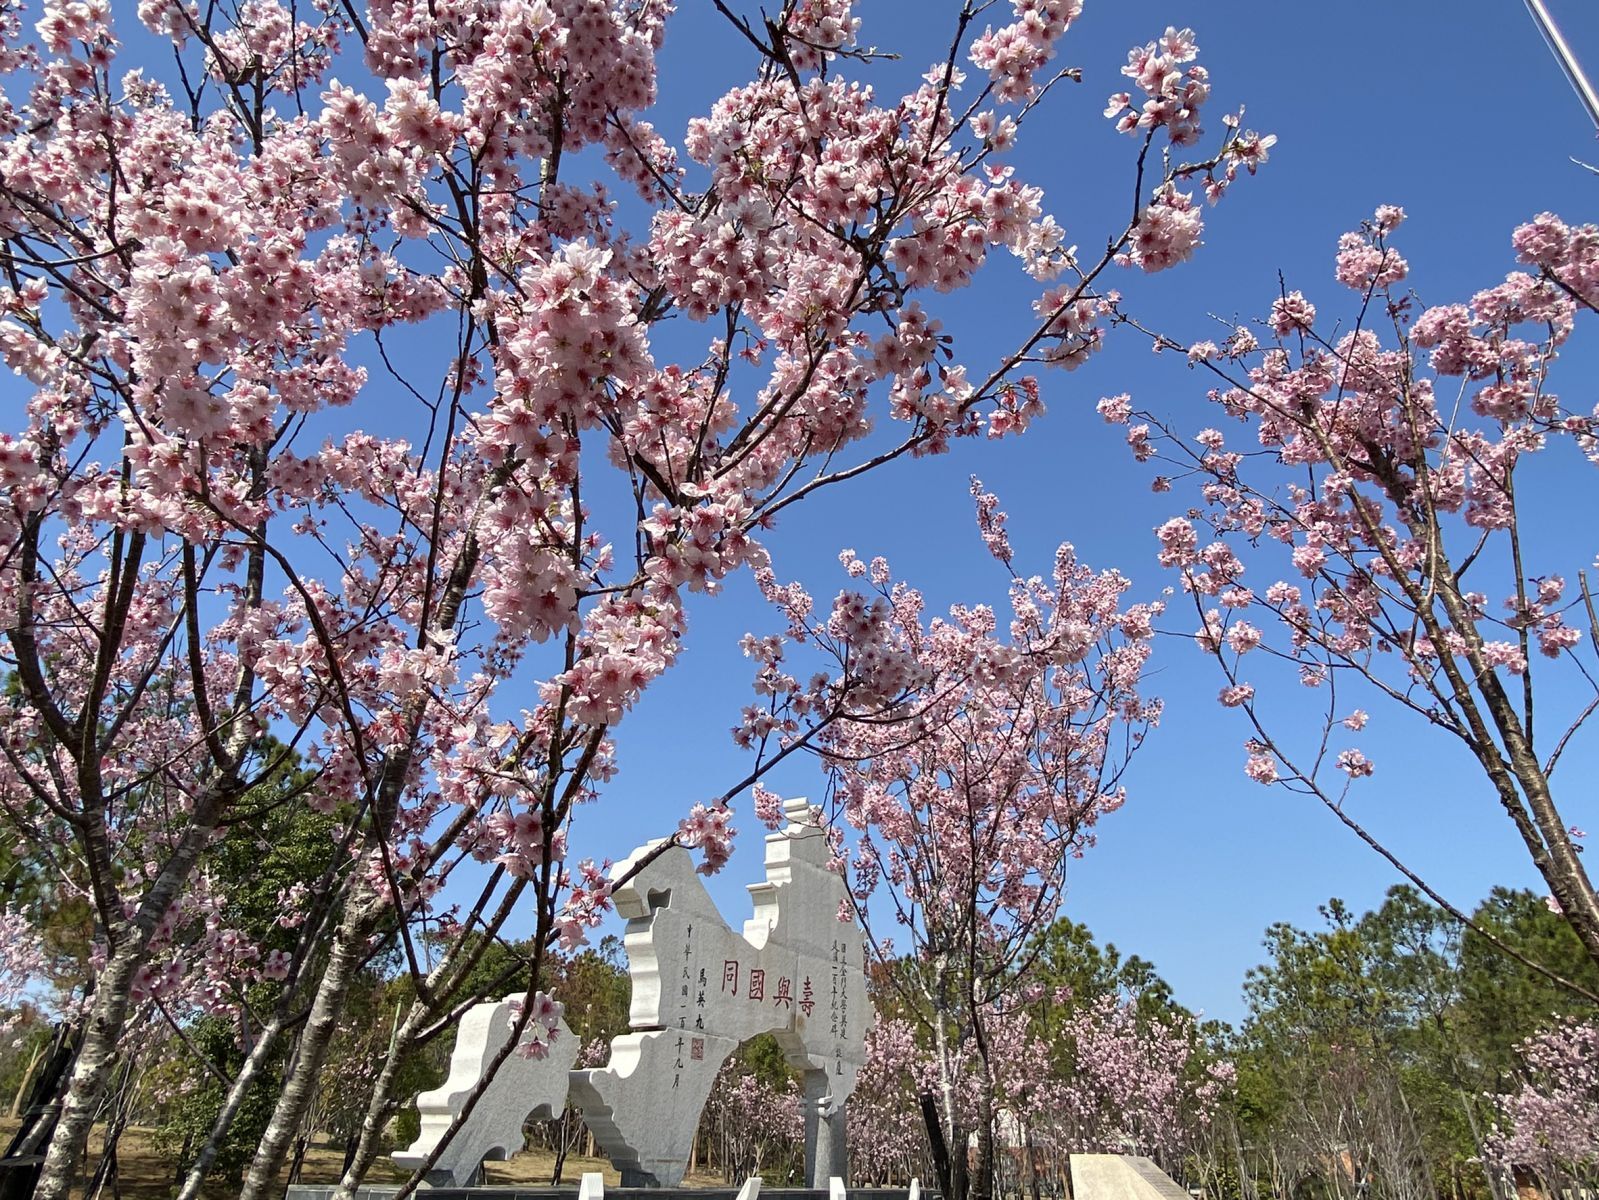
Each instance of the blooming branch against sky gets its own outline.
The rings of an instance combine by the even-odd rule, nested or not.
[[[1339,238],[1385,202],[1404,207],[1408,285],[1427,304],[1450,303],[1500,282],[1516,265],[1510,231],[1545,210],[1582,222],[1599,213],[1599,182],[1570,159],[1599,160],[1592,128],[1531,23],[1491,2],[1353,7],[1339,14],[1249,0],[1089,3],[1053,65],[1084,67],[1082,84],[1062,84],[1059,121],[1004,158],[1076,224],[1064,230],[1068,246],[1125,217],[1132,200],[1102,186],[1128,148],[1111,121],[1087,121],[1137,85],[1114,65],[1168,26],[1191,26],[1213,80],[1215,117],[1248,99],[1245,124],[1276,135],[1267,167],[1208,221],[1193,262],[1150,281],[1134,270],[1110,277],[1142,318],[1185,343],[1224,339],[1234,326],[1265,315],[1286,284],[1331,304],[1343,290],[1332,281]],[[1163,721],[1127,774],[1128,804],[1100,824],[1098,847],[1074,867],[1064,911],[1102,936],[1152,959],[1185,1003],[1225,1019],[1240,1014],[1239,980],[1260,957],[1259,936],[1272,920],[1307,921],[1330,895],[1372,907],[1398,877],[1324,812],[1243,777],[1238,715],[1217,705],[1215,673],[1190,641],[1156,639],[1151,690],[1167,699]],[[1149,471],[1130,467],[1122,428],[1105,425],[1094,410],[1099,397],[1127,392],[1192,433],[1208,423],[1205,380],[1179,354],[1154,355],[1138,340],[1111,336],[1105,350],[1075,373],[1042,375],[1044,413],[1023,440],[964,443],[943,459],[885,471],[847,495],[814,497],[803,522],[780,523],[767,539],[791,578],[831,579],[840,548],[889,557],[938,613],[953,603],[996,602],[991,559],[970,530],[969,477],[976,472],[1003,494],[1020,560],[1039,560],[1068,538],[1086,561],[1120,568],[1134,581],[1130,600],[1153,600],[1172,579],[1157,565],[1155,529],[1173,514],[1172,497],[1149,492]],[[1479,785],[1471,764],[1385,713],[1358,740],[1373,769],[1351,807],[1448,897],[1469,908],[1496,883],[1541,887],[1507,825],[1484,805],[1454,802]],[[643,817],[663,796],[713,794],[748,761],[728,736],[747,694],[748,664],[738,648],[742,632],[774,633],[755,586],[741,577],[718,604],[725,631],[692,645],[673,674],[647,696],[618,740],[618,774],[607,798]],[[664,103],[687,116],[735,81],[717,48],[729,34],[705,15],[702,37],[669,38],[660,55]],[[1019,269],[953,298],[942,319],[965,344],[1008,345],[1031,314]],[[862,4],[859,44],[893,46],[910,78],[947,52],[896,1]],[[1575,461],[1528,483],[1543,519],[1532,537],[1560,544],[1571,535],[1561,504],[1582,495],[1592,468]],[[1570,1],[1551,7],[1580,56],[1599,63],[1599,14]],[[1576,404],[1596,366],[1590,349],[1574,342],[1553,372]],[[750,837],[712,888],[732,913],[759,849]],[[608,822],[579,833],[583,853],[621,855],[633,824]],[[823,778],[804,761],[767,781],[781,793],[822,795]],[[1566,769],[1579,776],[1595,751],[1577,744]],[[1589,828],[1599,817],[1588,808],[1570,816]]]

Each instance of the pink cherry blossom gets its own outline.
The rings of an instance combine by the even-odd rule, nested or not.
[[[577,947],[609,910],[609,884],[570,852],[618,766],[617,733],[683,654],[690,611],[746,570],[796,628],[837,656],[807,678],[758,645],[753,692],[735,733],[769,771],[776,756],[872,711],[898,721],[957,645],[983,650],[981,690],[1028,683],[1030,646],[1050,660],[1032,686],[1065,792],[1026,793],[1033,816],[1083,829],[1121,800],[1114,773],[1099,777],[1111,726],[1154,719],[1136,690],[1150,637],[1114,572],[1088,573],[1066,548],[1048,579],[1017,581],[1009,641],[978,604],[931,628],[875,563],[830,605],[781,584],[765,533],[805,499],[884,464],[946,452],[958,439],[1023,435],[1051,399],[1033,364],[1075,368],[1099,352],[1124,313],[1104,277],[1118,261],[1164,270],[1194,254],[1203,233],[1196,197],[1260,162],[1269,143],[1224,124],[1214,151],[1161,156],[1196,142],[1210,85],[1190,32],[1172,30],[1128,63],[1141,103],[1126,156],[1134,210],[1070,245],[1071,220],[1003,158],[1042,118],[1080,2],[1017,0],[992,27],[965,28],[948,63],[897,89],[849,0],[803,0],[728,35],[751,58],[739,81],[686,123],[662,119],[657,61],[673,6],[653,0],[376,0],[364,10],[324,3],[51,0],[32,26],[1,14],[0,228],[10,272],[0,290],[0,354],[21,389],[12,428],[0,432],[0,600],[17,686],[0,699],[0,815],[41,861],[62,862],[59,899],[85,912],[95,972],[84,1002],[85,1047],[64,1092],[38,1195],[63,1200],[114,1077],[159,1012],[217,1015],[249,1032],[235,1098],[292,1060],[239,1191],[260,1200],[291,1154],[362,964],[392,954],[415,996],[384,1053],[391,1069],[481,984],[466,966],[516,911],[532,912],[538,952]],[[212,881],[220,831],[250,826],[262,807],[334,825],[322,859],[289,886],[268,945],[237,927]],[[1032,312],[1008,346],[965,346],[944,295],[970,285],[1001,251],[1022,266]],[[744,782],[660,814],[710,871],[726,860]],[[397,1072],[378,1066],[343,1191],[353,1193],[376,1155]],[[194,1200],[237,1104],[203,1142],[178,1194]],[[518,1031],[542,1046],[541,966],[531,973]],[[983,527],[994,554],[1011,558],[996,502]],[[1013,863],[1003,895],[1020,904],[1031,866]],[[961,99],[966,68],[982,73],[982,103]]]
[[[805,597],[768,579],[764,590],[789,623],[789,642],[821,654],[828,666],[807,689],[791,678],[777,689],[759,728],[734,733],[764,756],[800,746],[808,735],[792,714],[836,709],[839,717],[822,730],[816,746],[831,779],[824,817],[832,822],[839,865],[850,883],[856,910],[872,933],[874,900],[896,915],[897,952],[914,956],[951,980],[937,1018],[967,1027],[972,1042],[943,1042],[925,1064],[946,1100],[942,1117],[948,1137],[966,1120],[991,1133],[1005,1056],[991,1045],[1009,1034],[1004,999],[1018,986],[1010,968],[1024,961],[1030,937],[1050,920],[1061,900],[1068,864],[1094,844],[1094,826],[1126,801],[1121,769],[1162,709],[1139,691],[1162,603],[1126,604],[1130,582],[1115,571],[1093,572],[1062,544],[1049,576],[1012,577],[1008,621],[988,606],[955,605],[946,616],[927,619],[921,594],[848,551],[840,559],[851,582],[871,577],[873,592],[842,591],[825,616]],[[998,499],[972,480],[979,530],[1000,562],[1014,561]],[[745,642],[766,665],[788,658],[787,650],[753,637]],[[953,1107],[955,1091],[970,1089],[971,1117]]]
[[[1308,792],[1370,843],[1380,841],[1339,802],[1347,784],[1375,773],[1367,754],[1341,740],[1367,726],[1367,710],[1342,708],[1351,693],[1403,709],[1427,728],[1456,739],[1481,768],[1491,798],[1505,811],[1588,953],[1599,958],[1599,900],[1561,809],[1554,768],[1593,710],[1573,695],[1590,693],[1596,668],[1585,615],[1565,582],[1585,564],[1554,545],[1527,555],[1525,533],[1544,517],[1563,519],[1581,486],[1561,475],[1558,506],[1532,514],[1552,451],[1599,459],[1599,410],[1587,411],[1557,393],[1555,372],[1582,320],[1599,310],[1599,229],[1543,213],[1511,235],[1522,269],[1456,303],[1420,303],[1423,287],[1398,249],[1404,211],[1388,204],[1339,240],[1332,273],[1357,295],[1350,315],[1328,318],[1298,290],[1272,297],[1267,327],[1276,344],[1246,338],[1230,356],[1178,337],[1152,334],[1155,349],[1181,352],[1215,381],[1207,396],[1258,448],[1252,455],[1228,450],[1213,429],[1185,438],[1158,414],[1121,405],[1117,416],[1134,422],[1133,458],[1183,464],[1193,482],[1195,504],[1156,529],[1156,561],[1177,572],[1199,623],[1194,644],[1214,659],[1224,679],[1219,702],[1244,711],[1256,734],[1245,761],[1247,777]],[[1293,663],[1305,685],[1324,689],[1326,710],[1310,723],[1284,720],[1268,675],[1238,679],[1239,655],[1259,649]],[[1533,752],[1533,711],[1554,730],[1562,752]],[[1488,603],[1492,585],[1504,599],[1499,613]]]
[[[1518,1090],[1494,1098],[1498,1110],[1496,1123],[1485,1140],[1486,1157],[1508,1172],[1519,1168],[1533,1171],[1545,1187],[1557,1189],[1590,1176],[1599,1162],[1599,1079],[1594,1068],[1599,1059],[1599,1027],[1568,1020],[1524,1041],[1519,1049],[1525,1075]]]

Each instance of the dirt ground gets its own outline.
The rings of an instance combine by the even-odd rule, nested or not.
[[[130,1126],[118,1145],[119,1187],[115,1194],[108,1183],[98,1200],[110,1200],[119,1193],[121,1200],[166,1200],[177,1191],[170,1165],[151,1149],[148,1130]],[[488,1185],[526,1183],[549,1184],[554,1157],[544,1152],[524,1152],[505,1162],[489,1162],[485,1168]],[[343,1162],[343,1148],[314,1143],[305,1160],[299,1182],[316,1183],[336,1181]],[[569,1154],[563,1169],[563,1184],[575,1188],[583,1172],[602,1171],[608,1184],[619,1185],[619,1175],[606,1160]],[[374,1165],[367,1182],[375,1184],[398,1182],[405,1177],[384,1158]],[[685,1178],[685,1187],[726,1187],[720,1176],[696,1171]],[[207,1200],[234,1200],[236,1189],[224,1183],[213,1183],[202,1193]],[[16,1129],[17,1121],[0,1120],[0,1137],[8,1137]],[[98,1137],[91,1141],[91,1151],[97,1162],[100,1144]]]

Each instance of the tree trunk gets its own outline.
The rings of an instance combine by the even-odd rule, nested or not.
[[[8,1114],[9,1119],[16,1119],[20,1116],[24,1100],[27,1095],[35,1071],[45,1052],[45,1046],[41,1044],[36,1046],[27,1067],[24,1072]]]
[[[300,1182],[305,1158],[308,1152],[312,1140],[309,1132],[305,1132],[295,1139],[294,1149],[289,1166],[287,1181],[291,1185]]]
[[[995,1176],[995,1155],[993,1086],[987,1063],[979,1058],[979,1066],[982,1076],[979,1085],[978,1111],[976,1118],[976,1160],[969,1183],[969,1200],[993,1200]]]
[[[250,1087],[259,1076],[270,1058],[275,1053],[284,1031],[283,1013],[279,1011],[259,1033],[249,1054],[239,1069],[208,1134],[185,1179],[176,1200],[196,1200],[213,1165],[232,1122]]]
[[[553,1122],[556,1143],[554,1162],[552,1170],[551,1186],[561,1185],[566,1160],[573,1146],[576,1136],[575,1130],[568,1129],[571,1123],[571,1112]],[[694,1159],[698,1148],[698,1137],[695,1137],[691,1153],[689,1171],[693,1172],[695,1165]]]
[[[146,938],[127,935],[113,952],[96,981],[94,1000],[61,1104],[61,1115],[50,1141],[35,1193],[35,1200],[66,1200],[86,1147],[90,1130],[115,1067],[115,1051],[128,1017],[132,980],[145,955]]]
[[[935,1012],[934,1022],[935,1042],[939,1065],[943,1108],[943,1127],[947,1134],[947,1152],[949,1157],[948,1186],[945,1192],[946,1200],[967,1200],[969,1184],[969,1160],[967,1138],[959,1120],[955,1097],[955,1085],[952,1055],[942,1013]]]
[[[935,1098],[930,1092],[923,1092],[920,1096],[920,1104],[929,1144],[929,1150],[941,1194],[947,1198],[953,1197],[953,1182],[950,1161],[945,1143]]]
[[[374,1083],[359,1132],[358,1143],[341,1176],[340,1187],[352,1195],[376,1158],[380,1146],[383,1129],[396,1106],[393,1093],[404,1052],[427,1023],[431,1011],[419,1002],[414,1002],[403,1023],[393,1032],[383,1066]]]
[[[374,915],[381,910],[370,893],[352,899],[342,920],[311,1009],[286,1076],[280,1096],[245,1177],[238,1200],[266,1200],[273,1180],[283,1165],[289,1146],[308,1109],[351,982],[359,971],[367,951],[367,940],[375,924]]]

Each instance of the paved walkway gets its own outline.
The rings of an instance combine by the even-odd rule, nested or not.
[[[1103,1154],[1072,1154],[1071,1159],[1071,1177],[1073,1200],[1191,1200],[1189,1194],[1147,1157]]]

